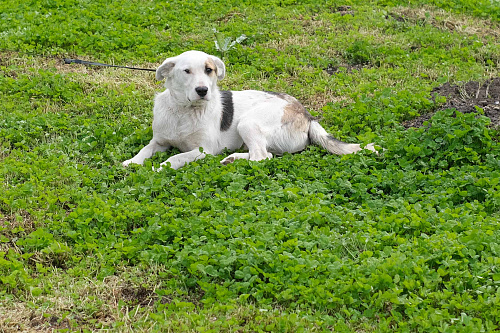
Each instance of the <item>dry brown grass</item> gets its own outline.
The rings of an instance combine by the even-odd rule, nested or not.
[[[31,215],[25,210],[22,210],[16,213],[0,213],[0,229],[3,235],[10,239],[12,241],[4,243],[0,243],[0,252],[6,252],[11,249],[18,253],[21,253],[20,249],[16,245],[14,240],[18,238],[21,235],[26,235],[30,233],[36,229],[35,222]]]
[[[334,58],[339,56],[340,54],[338,49],[330,47],[326,47],[313,35],[305,34],[303,35],[293,35],[283,39],[276,40],[272,40],[268,42],[263,44],[264,48],[274,49],[280,52],[285,52],[290,53],[290,47],[294,47],[307,48],[309,52],[314,51],[312,52],[320,55],[325,58]]]
[[[92,330],[109,327],[115,322],[119,321],[123,323],[120,331],[133,331],[132,324],[148,315],[142,308],[151,308],[156,301],[169,302],[168,298],[161,299],[154,293],[155,287],[148,288],[126,280],[130,273],[143,277],[145,283],[152,282],[147,279],[148,272],[140,272],[133,267],[134,272],[107,277],[101,280],[79,276],[69,279],[61,270],[54,270],[50,276],[41,282],[40,288],[51,287],[51,295],[41,295],[35,298],[28,294],[23,296],[24,301],[14,300],[9,303],[0,304],[0,332],[51,332],[58,329],[80,330],[84,328]]]
[[[455,31],[461,34],[470,35],[476,35],[479,37],[491,37],[498,39],[500,36],[499,24],[489,19],[485,19],[449,12],[439,8],[427,6],[415,7],[411,8],[399,6],[391,9],[391,12],[399,15],[403,18],[413,22],[418,21],[425,21],[428,16],[430,21],[429,23],[438,28],[450,31]]]
[[[322,108],[329,103],[339,103],[348,104],[353,102],[352,98],[345,96],[335,96],[333,91],[329,90],[321,93],[317,93],[312,95],[308,98],[304,99],[303,104],[307,109],[313,110],[321,113]]]
[[[5,66],[13,66],[17,67],[15,71],[12,70],[9,72],[11,76],[22,74],[35,75],[37,70],[53,70],[58,73],[63,74],[75,74],[75,78],[81,83],[88,83],[93,85],[106,84],[112,87],[116,87],[133,84],[140,90],[147,92],[153,92],[162,88],[157,83],[153,72],[126,69],[92,66],[87,66],[79,64],[65,64],[63,58],[47,57],[34,57],[20,56],[16,53],[12,52],[0,52],[0,65]],[[118,64],[141,68],[155,68],[160,64],[144,63],[138,64]],[[94,59],[88,59],[84,57],[80,60],[98,61]],[[89,84],[89,90],[85,93],[91,93],[92,89]]]

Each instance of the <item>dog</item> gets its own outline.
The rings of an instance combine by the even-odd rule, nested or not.
[[[298,100],[291,96],[283,93],[250,90],[240,91],[220,91],[217,82],[223,79],[226,73],[225,63],[219,58],[200,51],[187,51],[177,56],[166,59],[156,70],[156,80],[165,80],[166,90],[156,96],[154,105],[153,134],[151,141],[132,158],[123,162],[124,167],[132,163],[142,165],[145,159],[149,158],[158,152],[163,152],[174,146],[182,152],[171,157],[159,165],[178,169],[191,162],[202,159],[208,154],[219,155],[225,148],[234,151],[244,147],[246,152],[232,153],[221,161],[224,166],[238,159],[245,159],[255,161],[270,159],[275,155],[281,155],[286,152],[293,153],[301,151],[311,143],[317,144],[334,154],[350,154],[362,150],[359,144],[346,143],[336,139],[327,133]],[[376,152],[373,144],[369,144],[364,148]]]

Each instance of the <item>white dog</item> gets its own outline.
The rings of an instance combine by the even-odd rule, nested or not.
[[[294,153],[302,150],[311,142],[318,144],[334,154],[347,154],[356,152],[362,149],[359,144],[345,143],[334,138],[317,122],[295,98],[286,94],[251,90],[243,91],[219,91],[217,82],[225,77],[225,65],[219,58],[199,51],[187,51],[178,56],[166,59],[156,72],[157,81],[165,79],[166,90],[156,96],[154,107],[153,138],[136,156],[123,162],[124,167],[131,163],[140,164],[157,152],[165,151],[171,147],[177,147],[182,153],[170,157],[160,165],[177,169],[190,162],[204,158],[206,154],[219,154],[226,148],[233,151],[245,146],[247,153],[234,153],[223,159],[222,164],[232,163],[237,159],[246,159],[257,161],[273,157],[272,153],[280,155],[286,152]],[[364,148],[375,151],[372,143]]]

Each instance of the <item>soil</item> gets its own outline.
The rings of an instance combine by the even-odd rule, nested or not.
[[[71,330],[71,324],[68,319],[61,319],[56,316],[44,317],[40,316],[36,317],[34,313],[32,313],[30,318],[29,326],[31,330],[24,327],[25,330],[32,331],[43,331],[47,332],[55,330]]]
[[[139,305],[143,307],[148,306],[152,306],[158,299],[158,295],[155,294],[154,291],[141,287],[136,288],[130,287],[124,287],[121,291],[121,299],[125,301],[134,306]],[[165,304],[167,301],[162,299],[162,303]]]
[[[486,81],[484,83],[473,81],[458,85],[453,85],[446,83],[439,87],[436,87],[432,92],[434,99],[437,95],[446,97],[446,103],[438,109],[441,110],[453,108],[463,113],[477,112],[476,107],[481,107],[484,111],[484,115],[491,119],[491,127],[498,128],[500,125],[500,78],[494,78]],[[416,127],[421,127],[423,123],[431,118],[435,112],[431,112],[423,115],[414,119],[409,120],[402,123],[405,128]]]
[[[331,8],[332,12],[335,12],[341,15],[342,16],[346,15],[350,15],[354,16],[355,15],[355,11],[351,9],[353,8],[350,6],[344,5],[346,6],[340,6],[335,8]]]
[[[352,73],[353,69],[359,71],[363,68],[368,68],[369,66],[361,64],[352,65],[350,64],[346,64],[334,65],[333,63],[329,63],[326,68],[322,68],[330,75],[333,75],[342,71],[345,70],[346,73]]]

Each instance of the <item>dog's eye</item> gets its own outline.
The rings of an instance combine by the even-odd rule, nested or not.
[[[212,68],[207,67],[205,71],[207,73],[205,74],[209,74],[214,70]]]
[[[190,74],[191,72],[189,69],[185,69],[184,71],[185,73]]]

